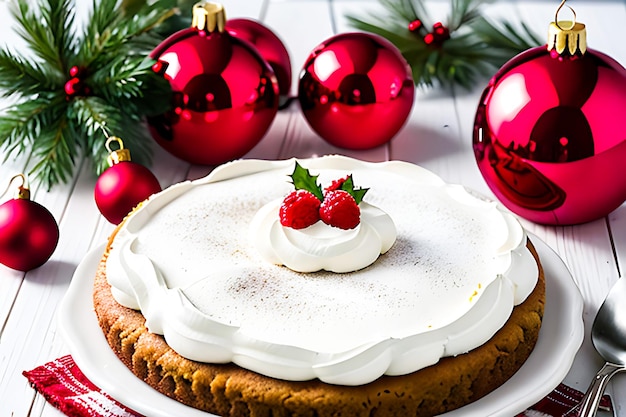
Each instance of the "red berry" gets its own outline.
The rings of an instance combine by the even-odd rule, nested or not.
[[[69,69],[69,73],[70,77],[77,77],[80,73],[80,68],[77,66],[73,66]]]
[[[301,189],[292,192],[286,196],[279,210],[280,221],[283,226],[290,227],[294,229],[302,229],[312,225],[320,219],[320,215],[319,211],[321,202],[314,194],[306,190]]]
[[[325,188],[324,191],[327,192],[337,190],[339,190],[343,184],[344,183],[348,180],[349,176],[345,176],[345,177],[338,179],[332,181],[330,185]]]
[[[335,190],[327,192],[319,210],[321,220],[326,224],[346,230],[355,228],[360,223],[360,209],[354,198],[346,191],[342,190]]]
[[[423,25],[423,23],[418,19],[415,20],[409,23],[408,27],[409,31],[414,32],[418,31]]]

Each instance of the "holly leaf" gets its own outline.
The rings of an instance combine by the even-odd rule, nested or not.
[[[347,192],[354,198],[357,205],[362,201],[369,188],[355,188],[352,175],[350,174],[347,178],[341,185],[339,189]]]
[[[304,189],[310,192],[314,195],[322,202],[324,198],[322,187],[318,183],[318,179],[319,175],[312,175],[309,170],[303,167],[296,161],[294,171],[290,176],[293,184],[296,190]]]

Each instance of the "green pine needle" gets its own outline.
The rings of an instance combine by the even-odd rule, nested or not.
[[[0,114],[0,146],[7,160],[27,153],[34,163],[29,173],[32,182],[39,182],[48,189],[71,178],[77,164],[85,157],[90,160],[94,173],[99,174],[108,167],[106,160],[108,153],[104,145],[108,135],[120,136],[136,162],[146,164],[150,162],[152,141],[143,121],[145,116],[159,114],[167,109],[171,92],[167,81],[150,70],[154,61],[147,56],[166,37],[156,30],[175,15],[177,0],[124,0],[93,0],[91,14],[82,33],[75,27],[74,0],[39,0],[35,6],[30,0],[15,0],[10,10],[17,24],[16,31],[24,39],[34,58],[26,58],[8,47],[0,48],[0,93],[16,102]],[[74,95],[68,95],[64,89],[73,65],[80,69],[79,78],[84,88]]]
[[[423,1],[417,0],[378,0],[387,11],[387,15],[383,15],[370,13],[368,17],[345,16],[349,23],[357,29],[377,34],[386,38],[398,48],[411,67],[415,84],[424,87],[460,85],[468,89],[474,87],[479,79],[491,76],[501,66],[514,56],[525,50],[542,44],[541,39],[523,23],[516,25],[506,21],[494,22],[481,15],[481,8],[494,0],[450,0],[451,10],[447,20],[442,22],[450,32],[450,38],[437,45],[427,45],[423,38],[435,22],[431,18]],[[408,28],[409,23],[419,19],[424,24],[420,33],[412,33]]]
[[[7,97],[15,95],[30,96],[37,94],[43,90],[49,90],[60,84],[62,80],[60,73],[50,73],[50,71],[46,71],[40,63],[25,60],[11,51],[7,50],[0,50],[0,68],[2,68],[2,77],[0,77],[0,89],[3,96]]]

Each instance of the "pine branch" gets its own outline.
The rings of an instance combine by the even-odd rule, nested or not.
[[[142,58],[138,58],[116,57],[116,59],[110,61],[104,66],[100,68],[89,78],[89,82],[93,85],[94,94],[102,97],[108,101],[113,102],[119,99],[130,99],[134,97],[141,97],[143,93],[142,83],[141,78],[149,75],[149,71],[151,71],[150,62]]]
[[[8,50],[0,49],[0,67],[2,74],[0,78],[0,89],[5,97],[16,95],[24,97],[31,96],[39,93],[43,90],[50,90],[63,84],[63,79],[58,72],[47,72],[41,64],[27,60],[19,56]]]
[[[108,65],[97,70],[89,79],[89,83],[92,87],[94,95],[101,97],[118,108],[124,108],[127,116],[138,122],[142,120],[143,116],[149,116],[163,113],[170,107],[171,89],[167,80],[159,76],[152,71],[153,60],[139,57],[131,58],[118,57],[110,61]]]
[[[92,160],[95,173],[99,175],[108,167],[106,160],[108,153],[105,147],[106,137],[111,136],[122,136],[126,148],[131,149],[133,161],[147,165],[151,160],[152,150],[150,145],[152,141],[138,117],[136,110],[130,106],[123,106],[125,112],[120,112],[119,103],[110,103],[98,97],[93,96],[75,100],[68,110],[70,126],[72,130],[84,136],[83,148],[85,153]]]
[[[444,25],[447,35],[433,41],[434,23],[430,20],[424,1],[416,0],[379,0],[388,15],[369,13],[369,18],[346,16],[349,24],[358,29],[380,35],[386,38],[398,48],[412,68],[415,85],[427,86],[458,84],[466,88],[472,88],[480,77],[488,77],[513,56],[527,49],[542,44],[538,37],[524,24],[516,26],[507,21],[495,23],[481,16],[481,7],[494,0],[450,0],[451,11]],[[422,23],[415,29],[410,29],[409,24],[417,22]]]
[[[479,17],[473,26],[474,32],[479,36],[482,41],[497,48],[501,48],[513,52],[522,49],[527,49],[541,44],[542,42],[522,21],[521,25],[522,31],[518,31],[510,22],[501,22],[502,29],[497,24],[483,17]]]
[[[74,37],[72,33],[64,33],[73,22],[74,15],[69,6],[71,0],[47,0],[47,7],[34,7],[26,0],[19,0],[11,4],[10,11],[16,21],[20,24],[17,28],[17,33],[24,39],[35,54],[51,68],[62,74],[66,67],[66,55],[72,51],[64,48],[71,45],[71,41]],[[52,19],[66,18],[58,24],[49,25]],[[34,10],[41,11],[41,14],[37,14]]]
[[[59,101],[66,99],[60,95],[53,100],[39,113],[34,115],[31,121],[37,132],[33,138],[34,142],[31,157],[37,162],[29,172],[29,176],[42,184],[48,191],[54,185],[61,182],[66,182],[73,172],[76,161],[80,155],[80,143],[81,137],[77,135],[70,129],[66,112],[66,106],[60,105]]]
[[[41,12],[45,25],[49,28],[56,54],[60,61],[59,71],[64,72],[67,70],[70,57],[74,54],[76,37],[73,30],[75,19],[75,14],[71,5],[71,0],[48,0],[50,7],[41,9]]]
[[[40,135],[41,131],[46,129],[46,123],[51,118],[47,114],[51,108],[59,104],[59,99],[51,98],[52,99],[41,98],[37,100],[27,100],[16,104],[7,109],[0,119],[0,146],[7,148],[11,151],[17,149],[24,151],[30,148]]]
[[[464,25],[469,23],[480,15],[479,9],[484,0],[471,0],[467,1],[461,0],[453,0],[450,14],[447,21],[449,30],[453,32],[459,29]]]
[[[72,175],[74,170],[76,159],[80,156],[76,146],[76,138],[74,134],[68,127],[67,119],[64,114],[59,114],[41,133],[38,138],[38,146],[33,149],[32,158],[39,162],[29,171],[29,176],[42,184],[49,191],[56,183],[65,183]]]
[[[108,134],[122,137],[126,147],[132,150],[133,160],[147,165],[151,158],[153,141],[144,122],[144,116],[162,113],[168,107],[171,90],[167,81],[153,72],[151,68],[154,61],[147,56],[165,37],[157,31],[177,13],[177,0],[93,0],[91,15],[80,34],[75,29],[74,0],[37,0],[35,5],[32,0],[16,0],[10,9],[18,25],[17,30],[33,54],[35,59],[28,59],[11,50],[0,48],[0,93],[17,101],[0,115],[0,147],[7,158],[27,153],[36,162],[30,173],[32,180],[41,182],[48,189],[58,183],[67,181],[71,176],[79,158],[89,158],[97,175],[107,168],[105,142]]]
[[[85,40],[78,54],[83,65],[90,67],[97,67],[101,65],[105,65],[112,51],[125,55],[129,54],[136,55],[146,55],[162,41],[162,37],[149,35],[158,25],[173,15],[176,11],[164,8],[169,2],[159,1],[152,5],[144,5],[135,15],[127,15],[123,13],[115,13],[116,8],[111,8],[114,2],[102,2],[105,6],[96,7],[87,27],[85,35]]]

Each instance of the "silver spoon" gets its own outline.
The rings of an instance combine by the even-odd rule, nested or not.
[[[614,285],[599,310],[592,326],[591,339],[596,350],[607,363],[599,370],[589,387],[581,402],[579,417],[590,417],[596,414],[601,397],[611,377],[617,373],[626,370],[626,278],[620,278]]]

